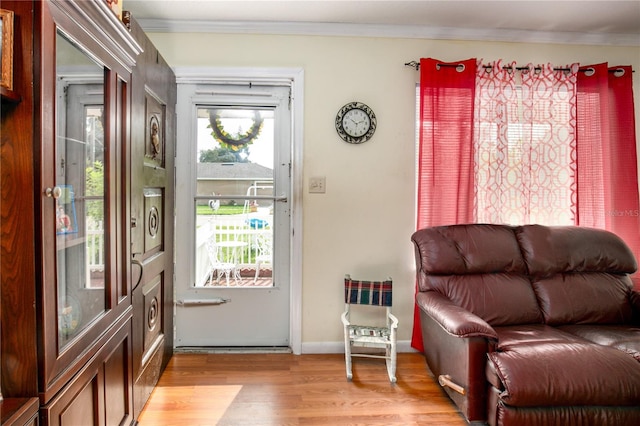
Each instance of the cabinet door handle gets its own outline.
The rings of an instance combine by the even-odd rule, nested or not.
[[[50,198],[58,199],[62,194],[62,190],[60,187],[56,186],[52,188],[49,187],[45,189],[45,195]]]

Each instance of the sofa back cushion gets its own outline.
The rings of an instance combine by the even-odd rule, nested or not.
[[[548,227],[537,225],[527,225],[516,228],[516,234],[522,250],[522,254],[533,283],[533,287],[546,323],[550,325],[579,324],[604,324],[625,323],[631,321],[632,309],[629,298],[633,284],[627,274],[633,273],[637,268],[637,263],[631,251],[621,239],[612,233],[603,230],[579,227]]]
[[[543,319],[526,273],[526,269],[513,228],[505,225],[474,224],[425,228],[414,233],[412,237],[415,250],[419,291],[435,291],[442,294],[458,305],[478,316],[493,326],[541,323]]]

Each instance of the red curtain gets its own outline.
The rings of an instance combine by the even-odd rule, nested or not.
[[[473,138],[474,128],[474,104],[477,63],[475,58],[453,64],[423,57],[420,62],[420,120],[421,126],[419,138],[417,224],[417,229],[433,226],[473,221],[474,167]],[[422,351],[423,347],[419,318],[419,309],[415,306],[412,345],[415,349]]]
[[[635,116],[632,85],[632,69],[628,66],[620,66],[609,68],[606,63],[582,67],[578,76],[577,121],[577,225],[605,229],[613,232],[622,238],[632,249],[637,259],[640,259],[640,206],[638,188],[637,155],[635,125]],[[633,278],[636,288],[640,288],[640,276],[636,273]]]
[[[417,225],[419,229],[425,227],[473,221],[474,167],[473,136],[474,132],[474,101],[477,64],[475,59],[449,64],[429,58],[421,59],[420,98],[420,133]]]

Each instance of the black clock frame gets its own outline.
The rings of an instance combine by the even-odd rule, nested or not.
[[[336,130],[341,139],[348,143],[355,144],[361,144],[371,139],[377,127],[377,119],[375,114],[371,108],[365,104],[360,102],[354,101],[355,102],[350,102],[341,107],[336,116],[335,124]],[[370,126],[367,132],[363,135],[359,137],[351,136],[345,132],[342,121],[345,114],[350,111],[355,109],[359,109],[365,112],[368,116],[370,120]]]

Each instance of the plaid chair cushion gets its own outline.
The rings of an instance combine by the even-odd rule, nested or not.
[[[345,303],[352,304],[356,304],[382,306],[392,306],[392,280],[390,279],[383,281],[369,281],[355,280],[345,277]]]

